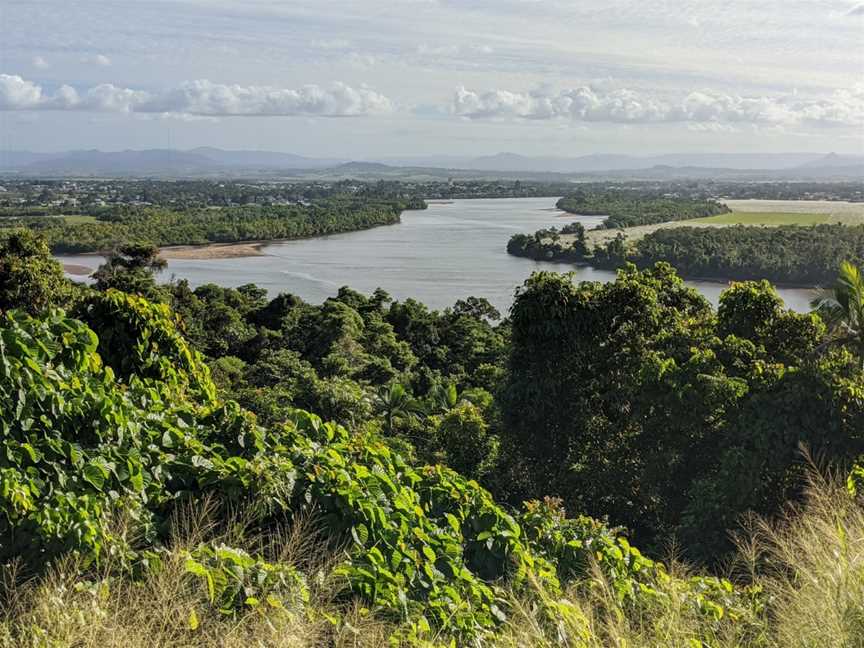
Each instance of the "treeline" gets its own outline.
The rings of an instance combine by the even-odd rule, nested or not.
[[[710,183],[709,187],[713,194],[732,199],[777,200],[820,200],[860,202],[864,201],[864,182],[860,181],[854,182],[848,181],[836,182],[791,181],[725,182]]]
[[[648,267],[659,261],[671,263],[683,276],[731,279],[767,279],[775,282],[808,285],[826,285],[831,283],[841,262],[847,259],[859,264],[864,262],[864,226],[847,226],[836,223],[811,226],[754,227],[742,226],[712,228],[686,226],[656,230],[627,247],[621,240],[614,240],[598,250],[586,261],[599,267],[615,268],[629,261],[641,267]]]
[[[410,184],[389,182],[317,181],[280,182],[247,180],[163,180],[145,179],[55,180],[18,179],[4,182],[5,192],[0,192],[0,217],[83,213],[96,216],[120,207],[153,206],[180,209],[258,205],[266,206],[308,202],[349,196],[356,196],[377,200],[414,200],[421,198]]]
[[[726,227],[679,227],[658,229],[631,243],[621,234],[592,249],[586,243],[584,231],[579,223],[573,223],[560,231],[555,228],[539,230],[532,235],[515,233],[507,243],[508,254],[544,261],[587,264],[597,268],[614,270],[630,262],[641,268],[648,268],[659,262],[669,262],[684,278],[710,278],[736,280],[767,279],[772,282],[815,286],[830,284],[841,262],[847,259],[857,264],[864,263],[864,226],[834,225],[759,227],[741,225]],[[572,234],[566,240],[562,234]]]
[[[696,199],[672,195],[659,195],[655,192],[614,190],[597,192],[588,190],[580,190],[560,199],[557,203],[558,208],[571,213],[583,215],[603,215],[607,216],[603,223],[605,228],[620,228],[705,217],[731,212],[728,207],[714,200],[706,199]]]
[[[58,218],[6,219],[0,222],[5,228],[26,226],[39,231],[55,253],[105,252],[117,247],[126,241],[148,242],[159,247],[173,245],[196,245],[257,240],[289,239],[351,231],[399,223],[401,210],[411,207],[422,208],[426,204],[397,201],[386,202],[357,199],[333,199],[309,205],[265,206],[195,209],[177,211],[158,208],[131,208],[112,211],[96,223],[70,223]]]

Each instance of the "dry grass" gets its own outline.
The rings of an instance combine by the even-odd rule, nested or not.
[[[504,648],[527,646],[565,646],[575,648],[864,648],[864,508],[860,499],[853,502],[839,480],[813,476],[805,505],[789,509],[779,521],[752,520],[732,567],[741,575],[762,587],[767,608],[735,623],[712,623],[677,596],[669,596],[635,610],[623,612],[608,581],[597,571],[589,583],[570,589],[566,598],[573,613],[560,617],[566,640],[559,640],[548,628],[533,601],[546,595],[541,592],[527,600],[515,600],[506,632],[494,645]],[[672,565],[671,572],[683,580],[692,574],[681,565]]]
[[[758,520],[752,535],[753,554],[764,564],[761,583],[771,598],[771,626],[774,645],[805,648],[833,647],[840,648],[861,648],[864,644],[864,506],[852,500],[839,485],[839,480],[826,480],[814,475],[806,507],[799,511],[791,509],[780,523],[771,525]]]
[[[395,628],[345,595],[344,583],[332,578],[332,548],[325,548],[310,519],[258,537],[249,537],[242,520],[233,515],[231,524],[215,524],[219,512],[207,505],[203,513],[178,518],[176,536],[163,569],[137,582],[112,576],[110,566],[85,581],[80,575],[80,565],[70,559],[53,566],[41,578],[18,585],[8,569],[0,621],[0,647],[150,648],[155,647],[234,647],[267,646],[290,648],[386,646]],[[556,600],[536,585],[530,593],[510,596],[510,620],[486,645],[502,648],[564,646],[580,648],[864,648],[864,506],[848,497],[837,481],[814,477],[806,503],[773,523],[754,519],[739,550],[736,571],[763,587],[768,607],[732,623],[710,621],[676,593],[674,579],[665,596],[634,609],[622,609],[611,584],[598,571]],[[183,552],[204,539],[240,543],[252,550],[293,565],[308,573],[312,599],[306,609],[252,610],[240,616],[223,616],[211,608],[201,587],[184,571]],[[689,570],[675,564],[669,569],[682,580],[690,576]],[[198,620],[196,630],[189,625],[193,609]]]
[[[355,602],[337,602],[344,599],[345,583],[332,577],[333,552],[322,543],[313,520],[305,519],[260,537],[249,536],[242,516],[227,513],[228,522],[216,522],[225,513],[209,502],[194,514],[188,510],[175,517],[173,539],[160,569],[137,581],[117,576],[109,561],[95,573],[71,558],[52,566],[41,578],[18,584],[14,570],[7,568],[0,584],[0,648],[112,648],[197,647],[246,648],[256,646],[283,648],[310,648],[329,645],[335,648],[374,648],[386,646],[392,629]],[[254,608],[241,615],[225,616],[209,604],[204,586],[185,570],[186,553],[204,540],[248,549],[266,556],[268,560],[298,567],[309,576],[311,603],[303,609]]]

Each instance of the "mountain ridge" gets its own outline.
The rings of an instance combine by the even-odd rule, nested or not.
[[[0,151],[0,171],[23,174],[66,175],[181,175],[261,173],[300,172],[331,174],[361,172],[365,173],[427,170],[437,175],[449,170],[466,173],[477,172],[512,174],[554,174],[566,176],[605,173],[615,176],[625,175],[692,174],[697,178],[716,171],[719,175],[750,174],[757,176],[774,173],[806,177],[864,177],[864,155],[807,153],[678,153],[649,156],[595,153],[574,157],[530,156],[509,152],[474,157],[448,156],[388,157],[362,159],[318,158],[276,151],[254,150],[231,150],[212,147],[199,147],[191,149],[128,149],[120,151],[78,150],[53,153],[40,153],[21,150]]]

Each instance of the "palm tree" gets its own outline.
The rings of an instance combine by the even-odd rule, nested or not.
[[[401,419],[410,420],[416,417],[421,408],[419,404],[406,389],[403,385],[394,382],[387,386],[382,386],[378,391],[375,398],[376,407],[384,417],[387,425],[388,433],[393,434],[395,423]]]
[[[430,391],[429,396],[431,403],[431,407],[434,412],[443,414],[448,412],[458,404],[459,400],[459,396],[455,385],[451,383],[446,386],[439,384],[435,384]]]
[[[844,261],[840,267],[839,274],[834,288],[812,301],[811,306],[822,318],[828,327],[829,334],[825,342],[816,349],[822,351],[833,345],[847,345],[853,347],[860,359],[862,371],[864,368],[864,274],[862,270],[848,261]]]

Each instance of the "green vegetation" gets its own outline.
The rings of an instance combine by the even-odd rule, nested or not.
[[[786,225],[813,225],[826,223],[829,219],[828,214],[785,212],[740,212],[735,211],[725,214],[695,219],[695,223],[700,224],[705,223],[709,224],[726,225],[730,224],[775,226]]]
[[[734,279],[766,279],[777,282],[805,285],[823,285],[832,282],[840,263],[846,259],[858,264],[864,260],[864,226],[837,225],[758,227],[680,227],[660,229],[645,235],[630,247],[616,240],[594,251],[593,258],[587,259],[592,265],[614,268],[629,260],[641,267],[647,267],[659,261],[665,261],[676,267],[683,276]]]
[[[570,262],[579,262],[584,260],[588,254],[584,227],[579,223],[575,222],[565,226],[560,230],[552,228],[537,231],[533,235],[515,234],[508,240],[507,251],[510,255],[526,257],[539,260]],[[561,235],[567,235],[572,237],[567,244],[561,240]]]
[[[842,262],[834,289],[813,300],[811,305],[826,323],[830,334],[819,349],[826,349],[835,345],[849,345],[856,348],[864,370],[864,276],[859,268],[848,262]]]
[[[96,216],[86,215],[65,215],[61,217],[68,224],[92,224],[97,222]]]
[[[694,219],[728,213],[730,210],[724,205],[713,200],[697,199],[652,191],[626,190],[609,190],[598,192],[587,190],[579,190],[557,201],[558,208],[571,213],[583,215],[601,215],[606,216],[603,226],[607,228],[619,228],[673,221]]]
[[[102,216],[98,222],[59,222],[56,218],[18,219],[3,219],[2,224],[8,228],[26,226],[39,231],[46,239],[53,252],[87,252],[110,251],[128,241],[139,241],[159,247],[173,245],[200,245],[210,243],[299,238],[362,229],[399,222],[401,211],[408,207],[408,203],[334,199],[309,206],[260,206],[176,211],[154,208],[120,210]]]
[[[366,296],[345,288],[319,306],[245,285],[239,289],[155,283],[160,264],[152,245],[124,245],[100,270],[97,288],[70,285],[33,233],[17,231],[7,238],[0,263],[20,273],[22,290],[0,291],[0,646],[286,645],[668,646],[855,646],[862,629],[864,517],[854,460],[864,453],[864,385],[860,339],[860,277],[844,266],[837,289],[816,314],[788,312],[767,282],[737,284],[724,293],[717,312],[663,263],[643,272],[627,266],[611,284],[572,283],[571,277],[537,272],[521,289],[506,321],[484,299],[469,298],[437,313],[412,300],[394,302],[382,290]],[[809,480],[801,446],[849,477],[848,489]],[[764,520],[753,542],[737,552],[729,536],[754,512]],[[693,572],[661,561],[674,538],[680,556],[703,566]],[[728,574],[718,567],[732,559],[739,567]]]
[[[574,223],[560,230],[552,227],[532,234],[513,234],[507,246],[508,253],[538,260],[589,264],[597,268],[618,269],[628,262],[645,269],[659,262],[669,262],[683,277],[742,280],[761,279],[790,284],[817,285],[831,282],[841,261],[864,262],[864,227],[851,209],[848,214],[767,211],[739,212],[724,208],[717,215],[697,217],[694,211],[719,207],[712,201],[658,199],[634,191],[624,199],[620,193],[582,193],[561,200],[571,211],[588,214],[607,212],[613,215],[603,223],[605,227],[637,228],[619,231],[616,236],[587,236],[581,225]],[[674,203],[682,206],[675,215],[669,210]],[[827,210],[831,203],[827,201],[822,207]]]
[[[35,313],[53,304],[63,303],[72,292],[68,282],[64,278],[60,264],[51,257],[45,240],[30,232],[18,231],[6,238],[0,238],[0,311],[18,307]]]

